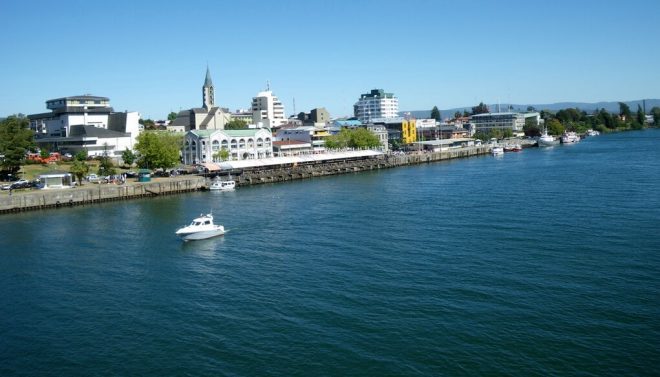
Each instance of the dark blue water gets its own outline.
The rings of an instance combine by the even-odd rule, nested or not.
[[[660,375],[660,129],[593,137],[575,145],[522,151],[497,158],[487,156],[375,172],[237,189],[231,193],[203,193],[0,216],[0,375],[75,375],[137,375],[282,376],[301,375],[418,376],[445,375]],[[194,216],[210,210],[229,231],[225,237],[182,244],[173,233]]]

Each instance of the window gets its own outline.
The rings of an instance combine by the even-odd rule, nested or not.
[[[257,141],[257,146],[258,148],[263,147],[263,140],[262,138],[258,138]]]
[[[245,139],[240,139],[239,142],[239,147],[240,149],[244,149],[245,147]]]
[[[237,147],[237,141],[236,139],[232,139],[231,142],[231,149],[236,149]]]
[[[218,140],[214,140],[212,143],[212,149],[215,153],[216,152],[220,149],[220,144]]]
[[[228,141],[226,140],[222,140],[221,145],[222,149],[228,149]]]

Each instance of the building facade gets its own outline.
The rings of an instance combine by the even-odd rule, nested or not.
[[[125,149],[133,150],[141,128],[139,121],[141,115],[137,112],[114,112],[107,97],[85,95],[59,98],[46,101],[47,107],[52,112],[29,115],[30,126],[35,132],[35,141],[37,145],[52,151],[57,151],[74,154],[83,150],[87,151],[89,156],[99,156],[106,155],[117,159]]]
[[[302,126],[300,127],[279,129],[276,134],[276,141],[297,141],[311,144],[312,148],[315,152],[320,152],[325,150],[325,140],[330,134],[326,128],[322,128],[311,126]]]
[[[391,93],[387,93],[382,89],[373,89],[370,93],[362,94],[359,100],[354,104],[354,114],[359,120],[365,124],[370,123],[376,118],[393,118],[398,117],[399,108],[398,99]]]
[[[540,123],[540,113],[536,112],[525,113],[513,112],[501,112],[497,113],[488,113],[472,115],[470,118],[470,123],[474,125],[475,132],[489,132],[493,130],[511,130],[515,136],[519,136],[524,135],[524,128],[526,120],[531,118],[537,127]]]
[[[272,129],[276,129],[283,126],[287,123],[283,103],[269,90],[259,92],[252,100],[252,104],[251,108],[252,114],[252,122],[259,127]]]
[[[178,113],[176,119],[168,126],[168,130],[177,132],[195,130],[222,130],[231,119],[228,109],[221,108],[215,105],[214,94],[214,86],[211,77],[209,68],[207,66],[206,74],[202,90],[202,107],[183,110]]]
[[[69,134],[71,125],[88,125],[100,128],[107,128],[108,124],[108,115],[114,112],[113,108],[109,105],[109,98],[87,95],[75,96],[59,98],[46,101],[46,107],[52,112],[28,115],[30,122],[30,128],[34,131],[37,138],[44,137],[65,137]]]
[[[228,153],[228,160],[239,160],[268,158],[273,156],[272,133],[267,129],[258,129],[226,130],[193,130],[186,133],[182,152],[184,164],[195,164],[216,162],[220,162],[222,158],[218,155],[224,148]]]

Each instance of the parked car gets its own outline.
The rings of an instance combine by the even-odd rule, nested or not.
[[[24,179],[22,179],[15,182],[14,182],[10,185],[10,189],[14,190],[15,189],[20,189],[27,188],[31,187],[31,183],[28,181]]]
[[[89,174],[85,179],[90,182],[93,183],[99,183],[100,179],[99,178],[96,174]]]

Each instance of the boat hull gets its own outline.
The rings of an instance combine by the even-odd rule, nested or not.
[[[558,142],[560,141],[552,139],[548,138],[539,138],[537,142],[539,147],[545,147],[554,146],[560,143]]]
[[[214,237],[223,235],[225,232],[223,227],[219,227],[218,229],[203,231],[189,232],[191,233],[183,232],[177,232],[177,236],[179,236],[183,241],[199,240],[206,239]]]

